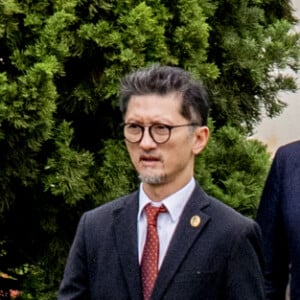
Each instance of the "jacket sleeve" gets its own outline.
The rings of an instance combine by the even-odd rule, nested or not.
[[[261,232],[257,222],[251,221],[247,225],[240,229],[240,233],[236,238],[231,250],[226,273],[226,294],[225,299],[236,300],[246,299],[257,300],[265,300],[265,295],[263,279],[263,258],[261,244]]]
[[[88,265],[86,259],[85,233],[84,227],[85,219],[85,215],[83,215],[78,225],[74,240],[69,253],[66,264],[63,277],[58,293],[58,300],[85,300],[89,299],[88,290]]]
[[[256,219],[262,230],[263,252],[265,260],[265,271],[264,269],[266,295],[267,299],[285,299],[285,292],[288,281],[289,265],[289,258],[281,208],[281,204],[284,199],[281,191],[282,183],[282,178],[281,171],[283,167],[284,157],[279,148],[273,161],[264,187],[258,210]]]

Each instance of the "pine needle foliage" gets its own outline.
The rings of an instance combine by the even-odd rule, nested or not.
[[[271,159],[270,155],[267,151],[266,146],[256,140],[249,139],[245,139],[244,134],[240,132],[237,128],[227,125],[217,130],[213,126],[212,120],[210,124],[212,135],[206,148],[196,159],[195,175],[208,194],[214,196],[243,214],[252,218],[255,216],[264,182],[267,173],[269,168]]]

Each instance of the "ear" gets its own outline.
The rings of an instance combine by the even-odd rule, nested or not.
[[[195,155],[199,154],[206,146],[208,142],[209,138],[209,128],[206,126],[200,126],[202,127],[197,127],[194,133],[194,141],[193,145],[192,150]]]

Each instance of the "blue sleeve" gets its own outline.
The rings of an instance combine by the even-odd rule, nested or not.
[[[275,156],[265,183],[258,210],[256,219],[262,230],[263,253],[265,261],[264,275],[265,279],[266,298],[270,300],[272,299],[285,300],[285,293],[288,281],[289,267],[289,257],[282,213],[281,209],[283,193],[281,192],[282,184],[282,177],[281,170],[283,169],[284,157],[280,149]]]

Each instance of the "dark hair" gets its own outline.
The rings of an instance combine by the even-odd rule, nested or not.
[[[188,72],[178,67],[162,66],[155,64],[148,68],[138,70],[128,75],[121,79],[120,90],[120,107],[123,117],[126,113],[128,104],[132,95],[142,95],[151,94],[166,95],[170,93],[178,93],[182,95],[182,100],[181,113],[183,117],[192,122],[196,122],[202,125],[207,125],[208,112],[209,110],[208,95],[206,89],[201,82],[193,79],[191,73]]]

